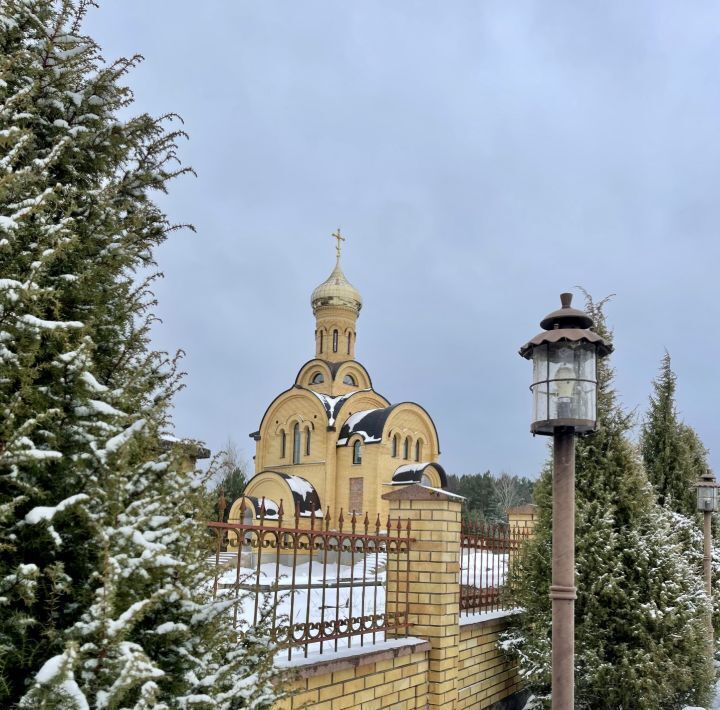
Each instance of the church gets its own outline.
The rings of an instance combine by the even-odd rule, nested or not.
[[[374,522],[378,513],[384,524],[389,508],[381,496],[396,486],[419,483],[437,488],[446,488],[446,473],[438,462],[440,447],[435,423],[423,407],[413,402],[391,403],[375,389],[367,369],[355,359],[357,332],[356,327],[362,304],[360,293],[346,278],[340,264],[342,235],[339,230],[333,236],[337,241],[335,267],[329,277],[312,292],[311,305],[315,320],[315,357],[301,366],[291,387],[274,398],[263,415],[258,430],[249,435],[256,441],[255,474],[248,482],[242,497],[233,503],[229,517],[232,522],[240,522],[242,506],[245,523],[257,518],[264,498],[266,519],[276,519],[281,500],[285,519],[289,521],[298,511],[301,518],[324,515],[329,511],[334,522],[341,510],[347,520],[353,513]]]

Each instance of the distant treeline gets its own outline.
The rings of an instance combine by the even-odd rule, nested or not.
[[[504,472],[498,475],[494,475],[489,471],[482,473],[460,475],[448,475],[448,487],[451,492],[456,493],[465,497],[464,513],[470,517],[482,520],[497,521],[507,521],[507,509],[514,506],[533,502],[533,493],[534,481],[526,477],[522,477]]]

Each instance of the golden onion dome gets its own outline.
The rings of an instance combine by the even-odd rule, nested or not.
[[[338,306],[352,309],[359,313],[362,306],[362,300],[359,292],[347,279],[340,266],[340,258],[338,254],[335,268],[326,280],[313,290],[311,297],[311,302],[314,314],[317,313],[318,308]]]

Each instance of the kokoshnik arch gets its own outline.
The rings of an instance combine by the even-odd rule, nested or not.
[[[438,460],[440,452],[438,435],[433,420],[421,406],[412,402],[392,404],[374,389],[369,373],[355,358],[356,324],[362,305],[360,293],[346,278],[340,266],[340,242],[344,239],[339,230],[333,235],[337,240],[336,265],[330,276],[312,292],[311,303],[315,321],[315,356],[301,367],[292,386],[277,396],[264,413],[258,430],[249,435],[256,441],[255,473],[246,486],[243,496],[232,503],[230,521],[240,521],[240,510],[243,499],[247,521],[259,516],[261,501],[265,497],[266,520],[275,518],[282,499],[285,519],[291,518],[297,508],[302,519],[330,511],[334,521],[341,510],[347,515],[369,516],[372,523],[379,513],[384,527],[389,504],[380,497],[392,487],[419,482],[437,488],[446,488],[446,474]]]

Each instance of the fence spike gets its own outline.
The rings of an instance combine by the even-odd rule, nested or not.
[[[243,496],[241,500],[240,508],[239,509],[241,521],[242,522],[244,514],[247,508],[245,496]]]
[[[278,527],[282,527],[282,522],[284,513],[283,500],[281,497],[278,510]]]
[[[407,520],[407,522],[406,529],[408,533],[409,534],[411,530],[411,521],[409,517]]]
[[[388,534],[391,532],[392,525],[390,516],[388,513],[388,516],[386,524],[386,530]]]
[[[366,510],[364,521],[364,532],[366,535],[368,534],[369,522],[368,512]]]
[[[315,520],[315,505],[314,501],[311,502],[310,511],[310,522],[311,530],[314,530]]]
[[[265,500],[265,496],[263,496],[261,500],[260,509],[260,518],[261,524],[263,524],[265,515],[266,513]]]
[[[356,528],[356,514],[354,508],[352,512],[351,523],[351,528],[354,535]]]
[[[378,535],[380,530],[381,524],[380,515],[378,512],[375,525],[376,531],[376,535]]]
[[[296,500],[294,504],[295,510],[295,515],[294,513],[295,523],[295,527],[298,528],[299,526],[300,511],[298,502]]]
[[[328,531],[330,526],[331,518],[329,507],[326,510],[325,519],[324,517],[325,525],[325,531]]]
[[[343,510],[341,507],[340,512],[338,518],[339,530],[342,531],[343,524],[344,520],[343,514]]]

